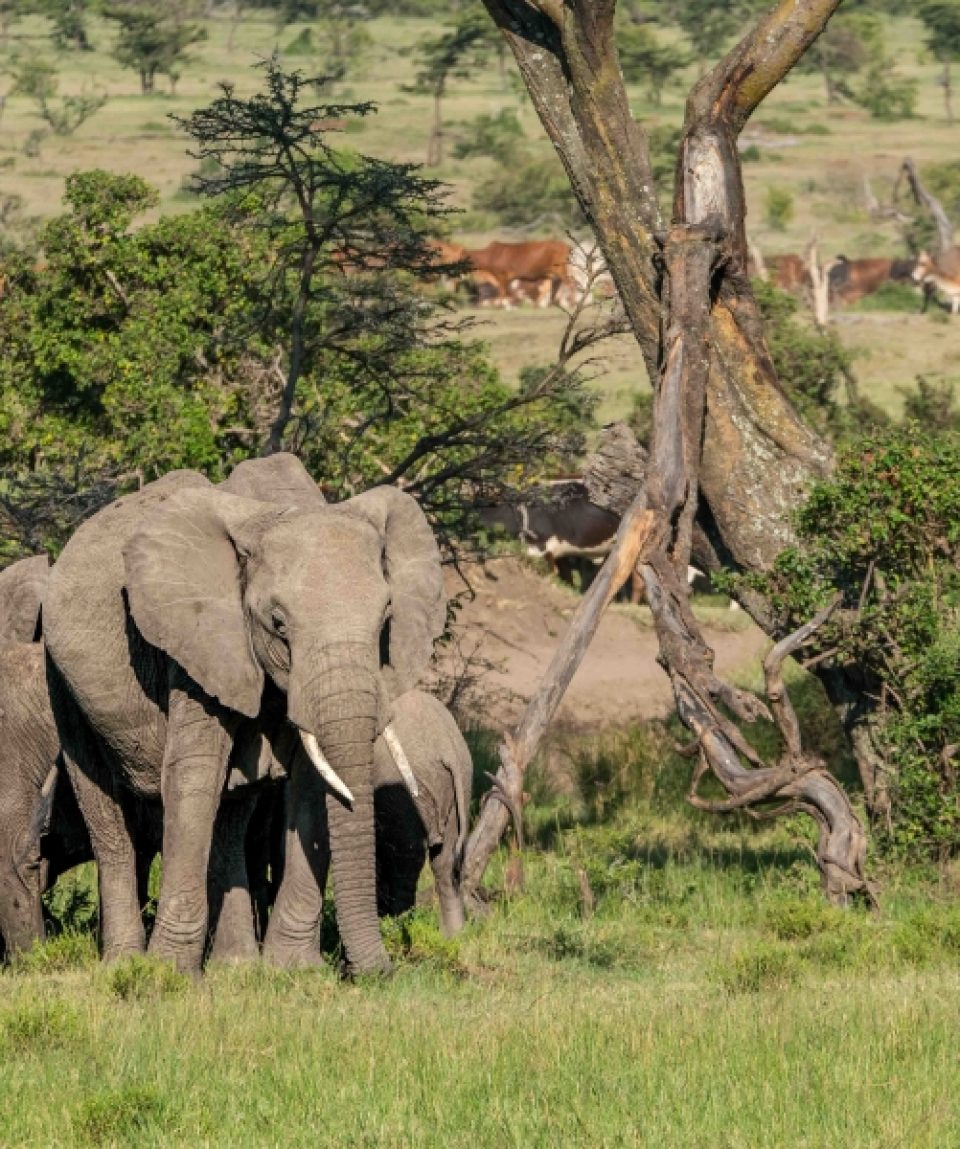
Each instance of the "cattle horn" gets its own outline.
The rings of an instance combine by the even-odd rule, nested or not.
[[[400,742],[391,726],[387,725],[383,732],[384,739],[401,776],[414,798],[419,797],[419,788],[414,774]]]
[[[324,780],[330,788],[352,806],[354,800],[351,792],[336,773],[323,754],[314,735],[300,730],[300,736],[305,752]]]

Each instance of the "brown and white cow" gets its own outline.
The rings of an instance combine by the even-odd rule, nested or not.
[[[946,297],[950,304],[952,315],[960,314],[960,248],[953,247],[934,260],[927,251],[923,251],[918,258],[913,273],[913,280],[924,287],[924,297],[923,310],[926,310],[931,295],[939,293]]]
[[[829,275],[830,296],[833,303],[851,304],[875,292],[887,281],[910,283],[917,262],[911,259],[895,260],[875,258],[861,259],[850,259],[840,254],[830,268]]]
[[[472,270],[492,277],[498,284],[501,306],[510,306],[531,292],[542,307],[551,302],[567,278],[570,246],[562,241],[544,240],[515,243],[491,242],[485,248],[464,250],[463,257]],[[549,285],[549,298],[545,285],[545,280]]]

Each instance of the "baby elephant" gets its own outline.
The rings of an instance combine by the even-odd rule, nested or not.
[[[414,689],[399,696],[394,702],[387,731],[376,741],[374,763],[374,800],[377,842],[378,908],[381,915],[402,913],[415,905],[417,881],[428,856],[439,900],[442,933],[449,936],[458,932],[465,922],[460,880],[467,831],[473,769],[470,752],[449,710],[433,696]],[[416,798],[402,780],[400,774],[409,770],[416,780]]]

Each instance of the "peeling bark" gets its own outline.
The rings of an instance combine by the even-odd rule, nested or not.
[[[746,208],[736,139],[751,114],[822,30],[840,0],[784,0],[697,86],[690,96],[676,175],[673,226],[663,233],[644,134],[630,116],[613,38],[614,0],[483,0],[512,47],[538,112],[592,224],[655,386],[654,431],[646,479],[623,516],[614,549],[588,593],[514,736],[503,741],[498,785],[519,801],[525,771],[609,601],[639,565],[658,633],[661,661],[671,679],[680,716],[698,739],[702,768],[709,767],[727,790],[729,809],[772,800],[812,815],[822,829],[818,858],[826,890],[837,901],[868,889],[862,872],[866,837],[841,788],[822,765],[804,756],[775,672],[768,679],[772,706],[788,747],[785,761],[772,769],[760,761],[722,707],[748,722],[769,711],[759,699],[717,680],[712,655],[690,610],[685,575],[698,525],[725,564],[763,570],[792,538],[790,515],[805,487],[831,467],[830,449],[801,423],[776,380],[747,276]],[[504,803],[487,802],[467,847],[464,890],[476,896],[486,864],[507,825]],[[758,601],[750,605],[761,624],[772,625]]]

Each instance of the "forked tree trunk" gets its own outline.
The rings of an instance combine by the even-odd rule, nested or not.
[[[768,676],[771,704],[788,748],[778,766],[766,768],[717,704],[748,721],[768,711],[761,701],[714,678],[713,657],[689,609],[684,575],[693,549],[697,565],[711,570],[721,563],[745,570],[765,570],[793,536],[790,516],[805,488],[831,468],[831,449],[801,423],[776,379],[748,279],[744,194],[736,140],[752,112],[820,33],[840,0],[784,0],[697,86],[690,96],[678,162],[672,227],[663,231],[645,133],[630,114],[614,43],[615,0],[483,0],[513,49],[530,94],[599,241],[655,387],[654,435],[646,483],[624,516],[615,548],[584,600],[517,732],[501,749],[500,789],[518,800],[526,768],[609,600],[639,564],[657,628],[662,662],[672,680],[679,715],[697,739],[702,769],[711,768],[730,795],[722,810],[771,801],[810,813],[821,826],[819,858],[825,889],[838,902],[866,889],[863,868],[865,837],[844,793],[823,766],[802,755],[792,710],[773,667]],[[487,861],[506,827],[508,814],[502,803],[488,801],[468,846],[464,880],[467,891],[476,894]],[[756,600],[745,604],[769,631],[774,624],[765,603]],[[810,637],[806,629],[789,640],[793,649]]]

